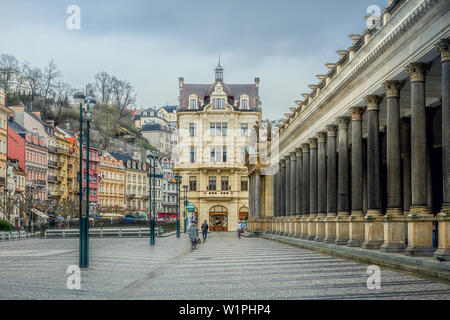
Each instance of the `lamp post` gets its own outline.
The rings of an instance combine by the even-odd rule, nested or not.
[[[80,113],[80,117],[79,122],[80,126],[79,131],[80,158],[79,177],[79,248],[79,264],[80,268],[89,268],[89,208],[90,204],[89,199],[89,160],[90,136],[89,138],[90,130],[90,121],[92,121],[92,112],[90,108],[94,108],[96,103],[94,99],[90,97],[86,98],[84,94],[80,92],[74,93],[74,100],[79,103]],[[86,212],[83,216],[83,161],[83,138],[82,129],[83,121],[83,112],[87,123],[86,138]],[[86,105],[86,110],[83,110],[83,101]]]
[[[180,188],[179,188],[182,178],[181,176],[177,175],[175,175],[174,178],[175,178],[176,186],[177,198],[176,207],[177,219],[176,230],[176,234],[177,238],[180,238],[180,215],[179,211],[180,205],[179,207],[180,193]]]
[[[184,192],[184,233],[187,233],[187,221],[186,212],[187,198],[187,194],[188,186],[186,185],[183,186]]]
[[[148,173],[149,181],[149,208],[150,230],[150,246],[155,245],[155,233],[156,203],[156,182],[155,184],[156,178],[156,162],[158,159],[157,155],[152,153],[146,156],[150,159],[149,175]],[[153,181],[152,179],[153,176]]]

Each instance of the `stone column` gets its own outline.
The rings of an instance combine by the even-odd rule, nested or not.
[[[294,217],[296,212],[296,157],[296,153],[291,151],[290,156],[290,167],[291,165],[290,174],[290,210],[289,214],[290,216],[288,222],[288,236],[293,237],[295,233]]]
[[[309,144],[305,143],[306,144],[302,144],[303,154],[303,178],[302,182],[303,188],[303,213],[301,221],[301,239],[307,239],[308,235],[308,221],[310,210],[310,153]]]
[[[291,185],[291,171],[290,156],[288,155],[286,156],[285,157],[286,166],[285,181],[285,188],[286,192],[285,195],[286,209],[285,216],[283,220],[283,230],[284,234],[282,235],[288,236],[289,232],[289,225],[288,220],[290,215],[291,209],[291,192],[292,194]]]
[[[401,157],[400,130],[400,91],[403,86],[405,81],[386,81],[383,85],[386,92],[387,104],[387,212],[384,221],[384,242],[380,249],[382,252],[403,252],[406,247],[405,239],[406,233],[402,205]]]
[[[450,261],[450,109],[450,41],[448,40],[441,40],[436,46],[441,55],[442,71],[442,147],[443,191],[443,203],[441,211],[438,215],[438,243],[439,247],[435,254],[435,258]]]
[[[337,164],[336,151],[336,146],[337,126],[331,125],[327,127],[327,195],[327,216],[325,220],[325,237],[324,242],[329,243],[333,243],[336,237],[336,228],[337,206],[337,183],[336,168]]]
[[[310,212],[308,220],[308,240],[314,240],[316,236],[316,225],[315,221],[317,217],[318,209],[318,193],[317,176],[318,172],[317,143],[317,138],[309,138],[310,152]]]
[[[303,202],[302,203],[303,197],[302,185],[303,169],[303,153],[301,148],[297,148],[296,151],[296,207],[295,230],[295,237],[300,239],[301,233],[301,218],[303,210],[302,206]]]
[[[348,129],[349,119],[346,117],[340,117],[338,120],[338,127],[339,133],[338,137],[339,141],[338,180],[338,214],[336,222],[336,238],[334,243],[338,245],[346,245],[349,239],[349,217],[350,213],[349,202],[349,168],[348,145]]]
[[[278,170],[273,176],[272,190],[273,198],[273,209],[274,207],[272,220],[271,226],[270,233],[274,234],[273,222],[276,217],[277,217],[278,213],[278,197],[277,193],[278,191],[277,184],[278,174]]]
[[[248,178],[248,194],[249,212],[249,225],[251,220],[253,216],[253,200],[252,196],[253,188],[252,181],[253,183],[252,177],[252,173],[249,173]]]
[[[318,214],[316,220],[316,236],[314,240],[318,242],[323,242],[325,237],[325,219],[327,215],[327,183],[326,160],[326,142],[327,136],[326,132],[320,132],[317,134],[318,140],[318,163],[317,178],[318,200]]]
[[[368,185],[368,209],[365,218],[365,240],[362,245],[363,248],[368,249],[379,249],[383,242],[383,228],[381,208],[381,183],[380,179],[381,175],[381,161],[379,134],[379,108],[382,98],[379,96],[371,95],[366,97],[367,110],[368,116],[368,128],[367,151],[367,163]]]
[[[281,208],[279,224],[279,235],[283,235],[282,223],[281,220],[285,217],[286,213],[285,189],[285,184],[286,178],[285,180],[286,168],[286,163],[284,159],[282,159],[281,162],[281,179],[280,184],[281,186],[280,191],[281,189],[280,200]]]
[[[427,205],[427,138],[426,115],[425,88],[425,80],[426,74],[431,65],[423,63],[413,63],[406,67],[411,79],[411,178],[412,204],[408,218],[408,246],[405,250],[405,255],[416,256],[433,256],[434,250],[432,243],[432,222],[434,218]]]
[[[362,115],[364,111],[364,108],[358,107],[353,107],[350,109],[351,119],[351,135],[352,133],[351,141],[352,145],[351,160],[351,213],[349,225],[349,241],[347,242],[347,246],[352,247],[360,247],[364,241],[363,196],[363,155],[362,132]]]
[[[261,193],[261,184],[260,173],[259,171],[255,171],[255,186],[254,197],[255,209],[255,213],[256,217],[255,217],[258,221],[258,225],[259,225],[261,217],[260,207]]]

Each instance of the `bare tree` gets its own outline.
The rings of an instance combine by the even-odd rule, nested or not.
[[[0,54],[0,88],[3,88],[5,92],[9,92],[9,84],[13,77],[18,71],[19,66],[19,62],[17,58],[13,55],[6,54],[2,54],[1,56]]]
[[[110,102],[112,90],[112,86],[113,82],[112,81],[113,77],[109,74],[107,72],[103,71],[104,72],[97,73],[95,76],[95,81],[96,91],[97,91],[100,98],[101,105],[102,104],[106,104]]]
[[[45,68],[43,78],[44,76],[44,98],[46,102],[47,102],[51,94],[51,91],[54,86],[54,82],[57,78],[61,76],[61,72],[58,69],[54,61],[52,59]]]
[[[26,76],[28,84],[30,89],[31,97],[31,102],[34,102],[34,99],[37,93],[42,87],[44,76],[40,68],[36,67],[34,68],[28,68],[26,72]]]
[[[74,90],[73,90],[69,84],[62,81],[58,81],[54,88],[55,96],[54,102],[56,107],[56,113],[55,118],[59,124],[61,121],[62,114],[64,110],[64,109],[69,107],[69,103],[70,97],[71,97]]]
[[[133,104],[136,100],[136,95],[134,91],[134,87],[126,80],[120,80],[113,76],[112,83],[112,88],[113,102],[119,111],[120,115],[122,115],[124,110]]]
[[[29,62],[25,61],[20,64],[20,69],[19,67],[18,71],[15,76],[15,80],[16,84],[15,89],[15,93],[20,95],[20,92],[25,84],[26,80],[27,80],[26,76],[26,72],[28,68],[29,70]]]

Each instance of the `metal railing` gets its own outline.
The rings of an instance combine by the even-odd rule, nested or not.
[[[150,236],[150,228],[138,227],[140,228],[89,228],[89,237],[96,237],[103,238],[112,237],[127,238],[125,237],[134,238],[144,238]],[[45,231],[45,238],[79,238],[79,229],[50,229]],[[156,237],[168,236],[175,232],[176,224],[173,224],[173,228],[167,227],[157,226],[156,230]]]

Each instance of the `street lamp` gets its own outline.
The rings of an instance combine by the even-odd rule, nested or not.
[[[187,200],[187,196],[188,186],[186,185],[183,186],[184,192],[184,233],[187,233],[187,223],[186,210]]]
[[[182,178],[181,176],[177,175],[175,175],[174,178],[175,178],[176,186],[177,198],[176,207],[177,217],[176,234],[177,238],[180,238],[180,219],[179,208],[180,192],[180,188],[179,188]]]
[[[79,227],[80,233],[79,240],[80,238],[79,264],[80,268],[89,268],[89,209],[90,205],[89,196],[90,191],[89,189],[90,175],[89,168],[90,130],[90,123],[93,117],[91,109],[95,107],[96,101],[91,97],[86,98],[84,94],[80,92],[74,93],[74,100],[79,103],[80,113],[80,117],[79,121],[80,125],[79,135],[80,139],[80,151],[79,186]],[[83,196],[83,141],[82,136],[83,112],[87,123],[86,138],[86,212],[84,216],[82,212]],[[86,110],[83,109],[83,101],[86,105]]]
[[[156,207],[156,182],[155,184],[156,178],[156,162],[160,158],[155,154],[151,153],[146,156],[150,159],[149,175],[148,173],[149,181],[149,207],[150,229],[150,246],[155,245],[155,229]],[[153,181],[152,179],[153,176]],[[153,206],[153,211],[152,209]]]

